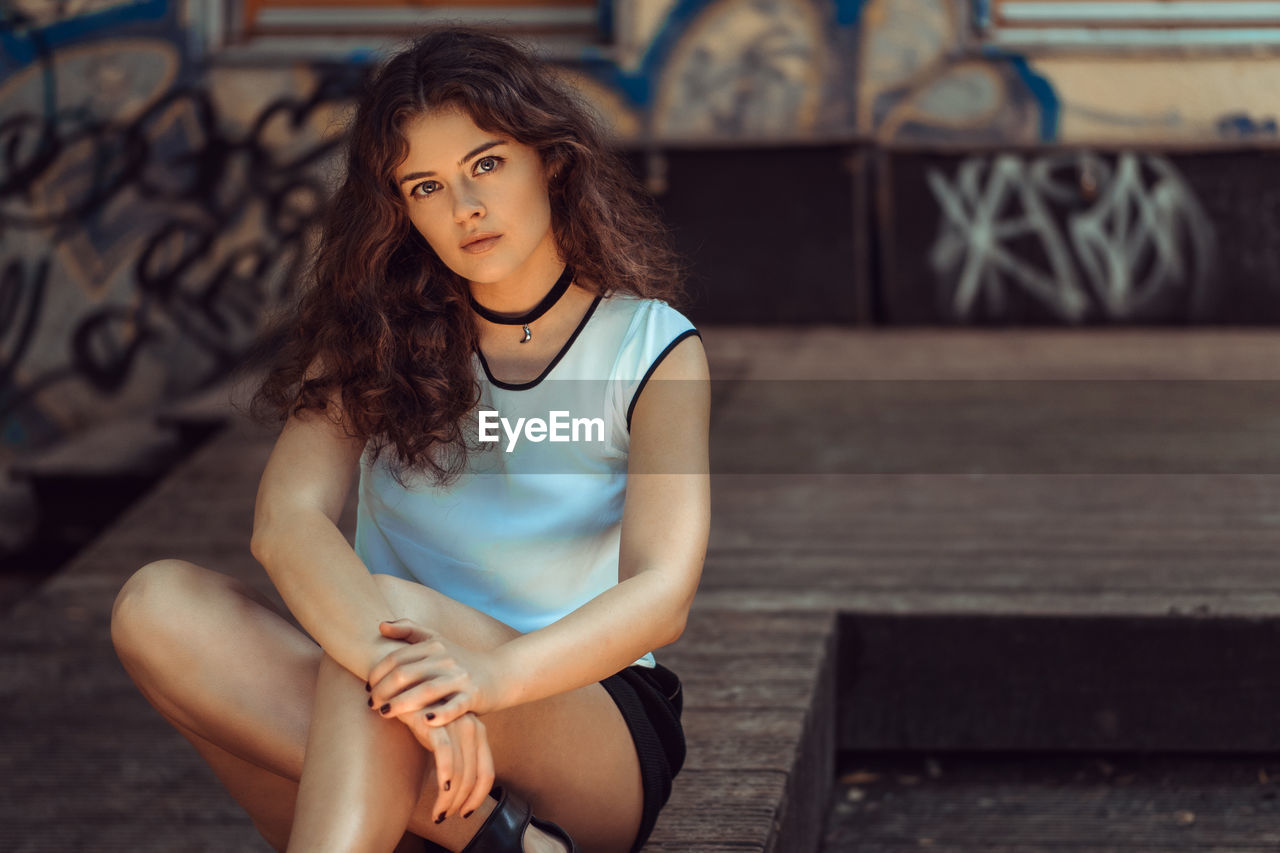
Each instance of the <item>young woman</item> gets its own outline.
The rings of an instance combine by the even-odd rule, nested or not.
[[[285,420],[259,487],[251,546],[286,604],[289,615],[239,581],[181,560],[150,562],[124,585],[113,612],[112,635],[121,660],[147,699],[193,744],[276,850],[635,851],[643,845],[684,759],[679,678],[651,654],[680,636],[699,580],[709,524],[708,371],[698,332],[674,308],[676,270],[657,216],[578,98],[543,64],[504,40],[467,27],[431,29],[378,70],[358,105],[348,142],[345,178],[330,204],[311,284],[301,299],[290,340],[254,402]],[[356,482],[360,505],[354,549],[335,525]]]

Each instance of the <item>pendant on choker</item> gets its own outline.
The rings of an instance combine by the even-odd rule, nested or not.
[[[532,339],[532,332],[530,324],[547,312],[565,293],[573,280],[573,270],[567,265],[551,289],[533,309],[518,317],[502,316],[479,304],[471,294],[469,298],[472,309],[484,319],[497,324],[522,326],[524,336],[519,343],[526,343]]]

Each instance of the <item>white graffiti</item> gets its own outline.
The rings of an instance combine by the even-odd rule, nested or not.
[[[1167,158],[1152,154],[1120,153],[1112,163],[1095,154],[1058,152],[1029,160],[1015,154],[970,157],[960,164],[954,183],[934,167],[926,177],[943,216],[930,256],[930,264],[949,297],[949,310],[956,319],[970,319],[980,304],[994,317],[1004,313],[1010,288],[1031,295],[1065,321],[1083,321],[1092,308],[1106,319],[1137,319],[1160,303],[1167,318],[1170,296],[1182,296],[1190,319],[1205,310],[1216,242],[1211,223],[1190,188]]]

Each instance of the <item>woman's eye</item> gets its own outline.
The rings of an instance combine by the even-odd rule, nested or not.
[[[487,156],[476,161],[476,169],[481,174],[494,171],[499,168],[504,158],[497,156]],[[415,197],[424,198],[430,195],[435,194],[436,190],[421,192],[419,190],[430,185],[436,185],[435,181],[428,181],[416,185],[410,190],[410,195]],[[486,163],[490,164],[486,167],[482,166]]]

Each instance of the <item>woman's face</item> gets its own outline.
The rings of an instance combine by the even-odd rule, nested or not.
[[[411,222],[446,265],[472,283],[501,282],[529,265],[548,260],[540,255],[549,252],[553,262],[556,254],[544,166],[536,150],[503,136],[480,129],[462,109],[449,109],[426,114],[407,122],[403,130],[409,145],[407,156],[394,173]],[[477,234],[501,235],[467,247],[462,244]]]

